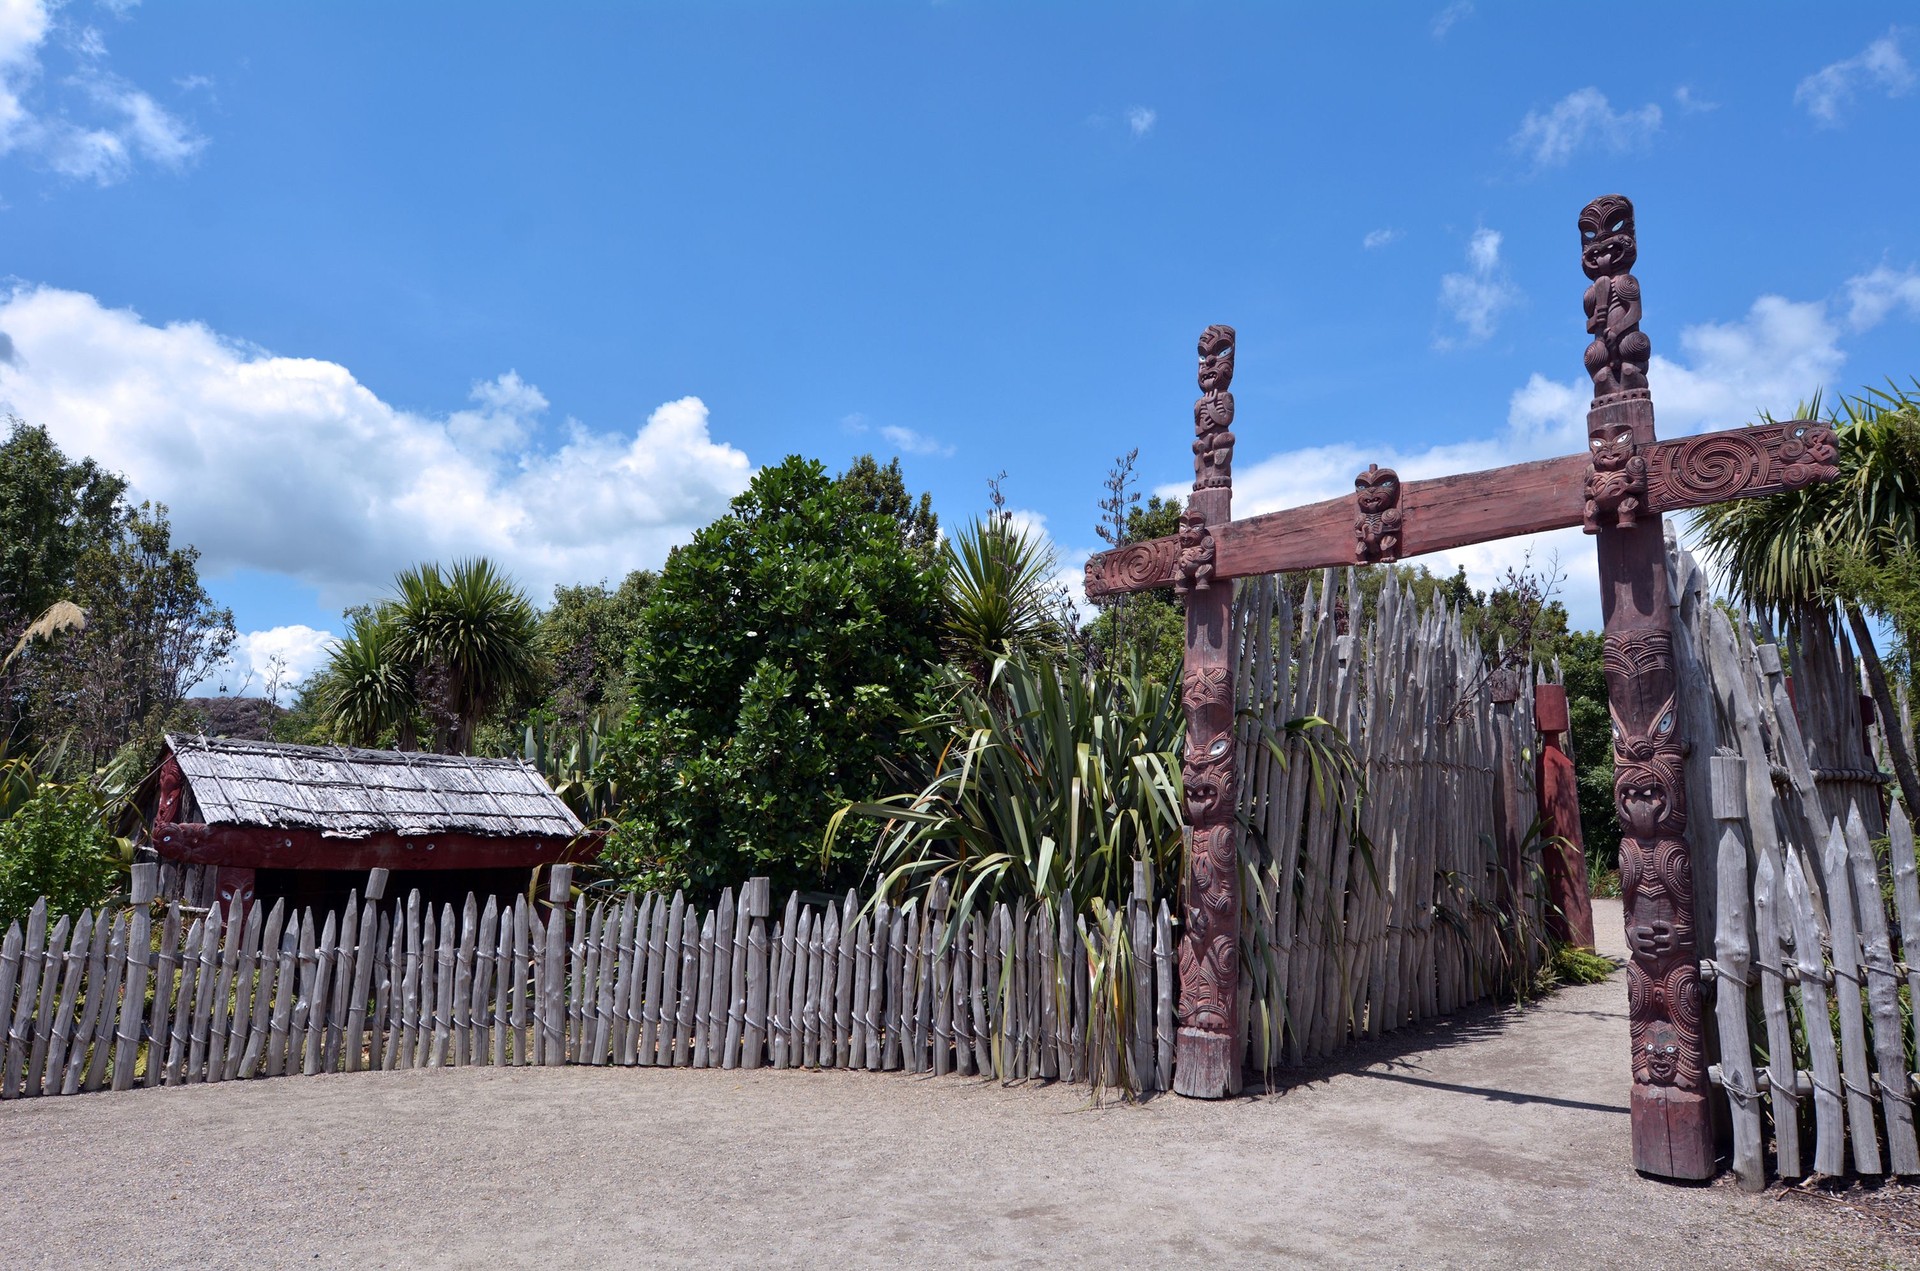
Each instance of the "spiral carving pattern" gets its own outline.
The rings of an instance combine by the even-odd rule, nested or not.
[[[1719,501],[1769,481],[1769,459],[1766,449],[1740,431],[1705,434],[1691,439],[1682,446],[1670,464],[1667,479],[1675,493],[1688,500]]]

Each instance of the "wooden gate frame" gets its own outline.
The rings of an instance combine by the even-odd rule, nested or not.
[[[1612,717],[1625,915],[1633,1079],[1632,1128],[1635,1166],[1651,1176],[1689,1180],[1710,1178],[1715,1166],[1694,917],[1694,896],[1663,530],[1663,513],[1798,488],[1836,477],[1834,433],[1818,421],[1800,420],[1658,442],[1647,375],[1651,343],[1639,328],[1641,305],[1633,205],[1619,194],[1587,203],[1578,217],[1588,345],[1583,359],[1594,386],[1587,453],[1406,484],[1391,470],[1372,465],[1356,478],[1354,496],[1237,521],[1230,517],[1235,332],[1212,325],[1200,336],[1194,484],[1177,536],[1121,546],[1089,560],[1085,592],[1091,600],[1170,585],[1185,603],[1188,630],[1182,692],[1188,727],[1183,772],[1189,841],[1184,882],[1175,1090],[1191,1097],[1220,1098],[1236,1087],[1239,890],[1231,584],[1233,579],[1274,572],[1388,562],[1453,547],[1575,525],[1596,536],[1604,628],[1603,661]]]

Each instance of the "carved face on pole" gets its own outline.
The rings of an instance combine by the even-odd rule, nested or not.
[[[1631,424],[1624,422],[1610,422],[1595,427],[1590,434],[1590,445],[1593,468],[1599,472],[1623,471],[1635,454],[1635,440]]]
[[[1207,328],[1201,335],[1198,345],[1199,362],[1198,383],[1202,391],[1208,393],[1227,390],[1233,380],[1235,331],[1229,326],[1216,324]]]
[[[1630,273],[1638,254],[1635,239],[1633,207],[1630,200],[1620,195],[1606,195],[1594,200],[1583,209],[1578,222],[1582,240],[1582,267],[1588,278],[1593,279]]]
[[[1399,480],[1394,469],[1382,469],[1375,465],[1370,465],[1368,470],[1355,478],[1356,496],[1359,510],[1363,515],[1376,516],[1397,505],[1399,497]]]

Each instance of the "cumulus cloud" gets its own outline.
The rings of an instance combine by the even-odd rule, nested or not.
[[[178,536],[201,547],[209,571],[255,568],[287,574],[319,588],[324,603],[349,603],[384,590],[396,570],[416,561],[482,554],[495,558],[538,598],[555,585],[662,564],[668,548],[722,512],[752,477],[746,455],[710,437],[706,404],[692,396],[662,404],[636,429],[597,432],[574,420],[544,426],[545,395],[511,371],[474,387],[471,407],[438,417],[386,404],[338,363],[272,354],[223,336],[198,322],[152,325],[130,310],[106,308],[90,295],[45,286],[0,293],[0,325],[15,354],[0,370],[0,406],[47,428],[69,454],[86,454],[127,475],[137,496],[169,504]]]
[[[1363,249],[1373,250],[1389,245],[1403,237],[1403,231],[1397,228],[1382,228],[1371,231],[1364,236],[1362,242]]]
[[[1662,124],[1662,110],[1652,102],[1636,110],[1615,112],[1604,94],[1592,86],[1571,93],[1545,111],[1530,111],[1510,141],[1515,150],[1530,156],[1538,168],[1564,165],[1576,152],[1591,145],[1618,154],[1643,146]]]
[[[1500,260],[1501,233],[1481,227],[1473,233],[1468,245],[1468,271],[1443,275],[1440,288],[1440,305],[1465,334],[1457,339],[1448,335],[1435,341],[1443,349],[1459,343],[1471,344],[1483,341],[1493,333],[1500,313],[1517,300],[1519,293],[1509,280]]]
[[[1804,78],[1796,88],[1794,99],[1822,126],[1837,126],[1843,110],[1861,90],[1876,89],[1889,98],[1900,96],[1911,90],[1916,82],[1916,75],[1900,48],[1897,30],[1867,44],[1859,54],[1826,66]]]
[[[1126,111],[1126,118],[1131,134],[1135,137],[1142,137],[1151,131],[1157,121],[1157,110],[1142,106],[1133,106]]]
[[[298,623],[238,634],[228,659],[197,687],[202,691],[217,689],[236,695],[274,696],[284,704],[289,700],[291,692],[324,665],[336,634]]]

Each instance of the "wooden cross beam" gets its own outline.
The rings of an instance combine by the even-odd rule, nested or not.
[[[1216,579],[1392,561],[1477,543],[1584,524],[1584,487],[1593,463],[1589,454],[1570,455],[1431,480],[1400,482],[1393,469],[1373,469],[1356,479],[1357,494],[1210,527]],[[1821,465],[1811,459],[1832,443],[1830,429],[1811,421],[1794,421],[1652,443],[1642,456],[1646,475],[1645,513],[1659,514],[1792,489],[1809,483]],[[1092,557],[1085,568],[1086,594],[1093,600],[1174,585],[1179,536],[1137,542]],[[1377,505],[1378,528],[1370,531],[1361,500]]]
[[[1193,493],[1176,536],[1121,547],[1091,558],[1085,588],[1092,600],[1169,585],[1185,600],[1188,629],[1183,691],[1188,727],[1183,773],[1190,838],[1185,886],[1175,1090],[1185,1095],[1218,1098],[1237,1085],[1238,890],[1230,579],[1279,571],[1387,562],[1442,549],[1579,524],[1596,537],[1605,627],[1603,658],[1614,728],[1617,805],[1623,830],[1621,870],[1628,933],[1634,1163],[1648,1174],[1679,1179],[1710,1178],[1714,1165],[1693,916],[1693,893],[1662,522],[1666,512],[1793,489],[1836,476],[1834,434],[1818,421],[1798,421],[1658,442],[1646,375],[1651,346],[1643,332],[1632,204],[1612,194],[1589,203],[1578,216],[1589,344],[1583,360],[1594,385],[1587,453],[1433,480],[1402,483],[1392,470],[1371,467],[1356,478],[1354,496],[1240,521],[1231,520],[1233,330],[1212,326],[1201,336]]]

